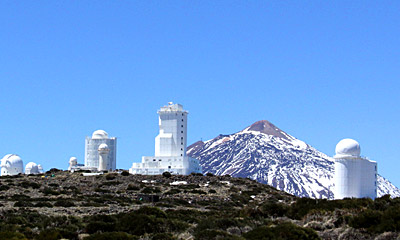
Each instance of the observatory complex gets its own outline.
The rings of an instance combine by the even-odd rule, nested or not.
[[[352,139],[343,139],[336,145],[336,154],[334,157],[335,161],[334,166],[335,169],[334,178],[335,185],[334,190],[334,199],[353,198],[369,198],[374,199],[377,195],[377,163],[366,158],[360,157],[360,146],[358,142]]]
[[[142,156],[142,163],[133,163],[133,164],[129,171],[132,174],[156,175],[161,174],[164,172],[168,172],[175,174],[187,175],[193,172],[196,173],[201,173],[202,170],[198,160],[187,156],[186,154],[187,138],[187,118],[188,112],[184,110],[182,105],[170,103],[166,106],[162,106],[158,112],[159,118],[159,133],[155,140],[155,156]]]
[[[114,171],[116,168],[116,137],[109,137],[108,133],[103,130],[96,130],[91,137],[86,137],[85,142],[85,161],[84,165],[78,163],[76,157],[71,157],[69,161],[69,166],[68,170],[73,171],[80,170],[103,171]]]

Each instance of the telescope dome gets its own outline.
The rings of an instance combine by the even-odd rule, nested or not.
[[[360,155],[360,146],[358,142],[352,139],[348,139],[348,138],[340,141],[336,146],[336,155],[341,156],[346,156],[359,157]]]
[[[95,131],[94,131],[92,135],[92,139],[108,139],[108,133],[103,130],[97,130]]]
[[[103,143],[99,145],[98,150],[109,150],[109,148],[107,144]]]

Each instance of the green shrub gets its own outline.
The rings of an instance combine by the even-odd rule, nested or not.
[[[61,200],[57,200],[54,204],[54,206],[65,207],[71,207],[75,206],[74,202],[71,201],[71,200],[59,199]]]
[[[154,234],[152,238],[152,240],[172,240],[177,239],[170,233],[156,233],[158,234]]]
[[[7,185],[0,185],[0,191],[6,191],[11,188]]]
[[[207,192],[213,194],[217,193],[216,190],[212,189],[211,189]]]
[[[165,192],[166,195],[172,195],[180,193],[181,191],[178,189],[173,188],[173,189],[168,190],[170,191]]]
[[[124,176],[129,176],[130,175],[128,171],[122,171],[121,175]]]
[[[207,175],[206,176],[210,177],[214,176],[214,174],[209,172],[205,174]]]
[[[107,179],[105,180],[114,180],[116,178],[116,174],[114,173],[109,173],[111,174],[106,174],[105,178]]]
[[[245,239],[258,240],[264,240],[285,239],[309,240],[315,240],[320,239],[316,232],[311,229],[300,227],[291,223],[283,223],[272,227],[262,226],[252,230],[242,235]]]
[[[27,201],[18,201],[14,203],[14,207],[33,207],[33,204],[31,202]]]
[[[5,231],[1,231],[0,234],[0,240],[25,240],[27,239],[24,234],[17,232]]]
[[[89,236],[84,238],[84,240],[136,240],[140,238],[123,232],[106,232],[104,233],[99,233],[93,234]]]
[[[48,207],[50,208],[54,206],[49,202],[43,201],[39,201],[41,202],[37,202],[34,206],[35,207]]]
[[[166,178],[169,178],[173,175],[169,172],[164,172],[163,171],[162,176]]]
[[[198,232],[195,232],[194,235],[196,240],[212,240],[216,239],[233,240],[238,240],[242,239],[238,237],[230,234],[224,231],[212,229],[206,229],[206,230]]]
[[[26,181],[22,181],[24,182],[19,183],[19,187],[20,186],[23,188],[31,188],[36,189],[40,188],[40,185],[38,183]]]
[[[136,191],[140,190],[141,188],[138,186],[133,184],[129,184],[127,188],[127,190]]]
[[[35,237],[35,240],[50,240],[61,239],[62,237],[61,233],[57,230],[53,229],[49,230],[48,229],[41,231],[39,235]]]
[[[45,188],[42,190],[40,191],[46,195],[60,195],[60,194],[59,192],[54,190],[50,188]]]

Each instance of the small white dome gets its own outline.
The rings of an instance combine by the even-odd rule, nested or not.
[[[77,163],[77,158],[75,157],[71,157],[69,161],[69,163]]]
[[[103,130],[97,130],[95,131],[94,131],[92,135],[92,139],[108,139],[108,133]]]
[[[107,144],[103,143],[99,145],[98,150],[109,150],[109,148]]]
[[[29,162],[26,166],[25,169],[31,169],[36,168],[39,166],[37,164],[33,162]]]
[[[360,146],[358,142],[352,139],[348,139],[348,138],[340,141],[336,146],[336,155],[341,156],[348,156],[359,157],[360,155]]]

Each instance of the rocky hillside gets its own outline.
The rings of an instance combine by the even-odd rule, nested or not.
[[[332,199],[334,162],[332,158],[319,151],[302,141],[286,133],[268,121],[264,120],[255,123],[241,131],[230,135],[220,135],[213,139],[204,142],[200,141],[189,146],[187,152],[189,156],[199,159],[205,173],[209,172],[218,175],[223,175],[228,174],[235,177],[247,177],[255,180],[259,182],[268,184],[278,189],[301,197],[324,198]],[[393,197],[400,197],[400,190],[383,177],[378,176],[378,196],[389,194]]]
[[[163,239],[167,240],[180,239],[229,239],[233,240],[260,239],[395,239],[400,236],[400,225],[396,219],[400,219],[400,201],[385,196],[374,201],[369,199],[350,199],[335,201],[299,198],[250,179],[208,175],[172,176],[165,174],[158,176],[129,175],[128,172],[106,174],[95,176],[84,176],[80,173],[53,170],[43,175],[24,175],[9,177],[0,177],[0,239],[84,239],[88,240],[117,239]]]

